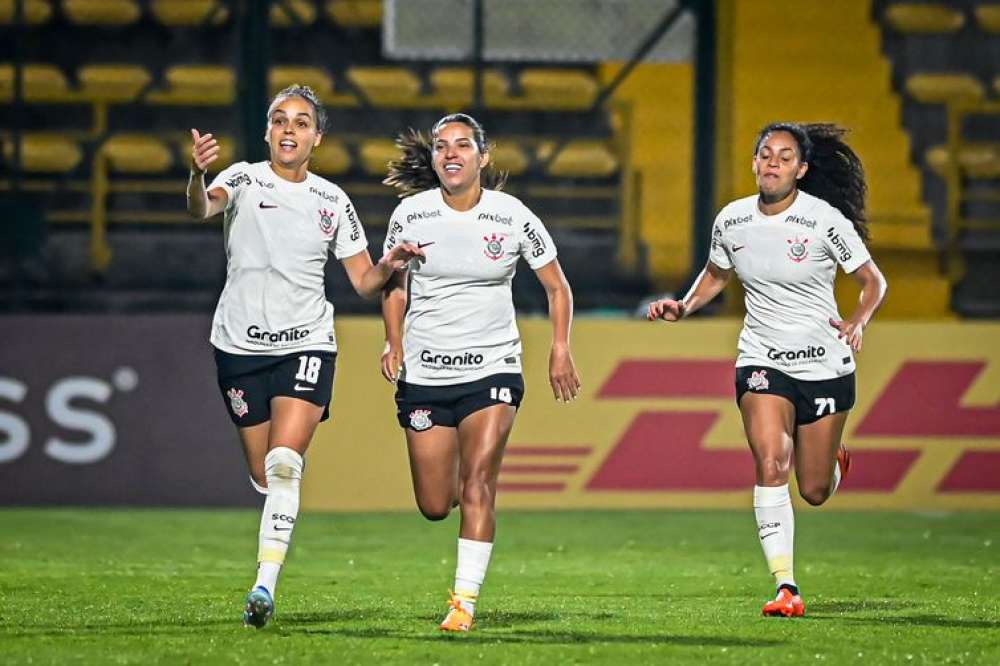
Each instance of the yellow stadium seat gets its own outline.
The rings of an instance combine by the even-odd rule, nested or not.
[[[173,164],[173,157],[171,151],[164,142],[157,137],[141,134],[124,133],[114,135],[103,144],[100,149],[102,155],[107,158],[110,169],[115,172],[149,174],[163,173],[169,170]]]
[[[161,24],[172,27],[190,27],[202,25],[207,21],[212,25],[218,25],[223,23],[229,18],[229,10],[225,3],[218,0],[153,0],[151,7],[155,19]]]
[[[512,175],[519,175],[525,172],[530,165],[530,161],[524,150],[521,146],[512,141],[504,140],[499,140],[491,150],[491,160],[498,169],[507,171]]]
[[[71,22],[84,25],[120,26],[135,23],[141,17],[141,7],[133,0],[63,0],[62,6],[64,14]]]
[[[363,142],[360,149],[361,166],[365,172],[371,175],[384,177],[387,173],[387,162],[400,157],[400,152],[393,141],[388,139],[371,139]]]
[[[321,101],[333,94],[333,88],[332,79],[328,73],[319,67],[307,66],[281,65],[272,67],[269,73],[269,80],[270,94],[274,95],[279,91],[291,85],[302,85],[310,87],[319,97]]]
[[[52,14],[52,8],[49,0],[24,0],[24,12],[23,17],[25,22],[30,25],[38,25],[48,22]],[[0,24],[13,24],[15,17],[15,0],[0,0]]]
[[[331,136],[325,136],[320,145],[314,150],[309,163],[309,170],[322,176],[333,176],[340,175],[350,170],[352,162],[351,156],[343,142]]]
[[[474,80],[473,69],[466,67],[441,67],[431,72],[430,81],[433,92],[435,103],[450,110],[455,110],[467,107],[472,104]],[[485,103],[490,104],[506,98],[509,93],[510,86],[506,76],[502,72],[495,70],[485,70],[483,76],[483,97]]]
[[[348,79],[361,90],[374,106],[383,107],[404,108],[412,105],[415,99],[420,96],[421,86],[419,78],[410,70],[399,67],[350,67],[347,72]]]
[[[971,75],[954,73],[926,74],[913,74],[907,79],[905,86],[907,93],[916,100],[923,103],[945,103],[951,101],[977,101],[982,99],[984,95],[984,87],[980,81]]]
[[[147,103],[169,105],[176,104],[199,105],[230,105],[234,100],[235,78],[232,69],[227,66],[217,65],[176,65],[167,69],[164,76],[167,84],[166,89],[149,93],[146,97]]]
[[[593,75],[583,71],[551,68],[538,68],[523,70],[519,78],[525,101],[536,107],[564,110],[589,109],[598,93],[598,85]]]
[[[82,152],[77,142],[66,136],[53,133],[29,133],[21,135],[21,170],[25,172],[66,173],[76,168],[82,159]],[[9,161],[13,159],[14,146],[9,135],[3,138],[3,147],[5,159]]]
[[[1000,33],[1000,5],[996,4],[989,4],[976,7],[974,11],[977,22],[981,29],[994,34]]]
[[[341,26],[349,28],[373,28],[381,25],[382,17],[382,0],[326,0],[326,11],[332,21]]]
[[[29,102],[66,102],[75,101],[79,98],[69,90],[67,79],[61,70],[54,65],[46,63],[31,63],[23,65],[22,72],[22,87],[24,99]],[[13,99],[14,90],[14,69],[12,64],[5,63],[0,65],[0,101],[9,101]]]
[[[137,65],[115,64],[89,64],[81,67],[78,71],[78,77],[81,87],[81,93],[84,98],[95,101],[126,102],[135,100],[139,94],[151,81],[150,74],[142,67]]]
[[[270,18],[270,23],[272,27],[284,28],[299,25],[307,26],[312,24],[316,21],[317,13],[315,4],[306,0],[286,0],[285,4],[291,8],[295,15],[294,21],[283,8],[282,3],[277,2],[271,5]]]
[[[576,140],[568,143],[557,153],[555,158],[548,166],[549,175],[559,177],[584,178],[603,178],[614,174],[618,168],[618,161],[606,142],[595,140]],[[550,158],[555,147],[554,142],[546,142],[539,147],[537,155],[539,160],[544,162]]]
[[[891,27],[898,32],[909,34],[920,34],[951,33],[959,30],[964,25],[965,17],[961,11],[943,4],[933,4],[900,2],[892,5],[885,11],[884,18]]]
[[[964,144],[958,152],[958,166],[963,174],[978,178],[993,178],[1000,177],[1000,144]],[[950,156],[948,146],[940,145],[929,148],[925,154],[925,161],[932,170],[942,176],[946,174]]]

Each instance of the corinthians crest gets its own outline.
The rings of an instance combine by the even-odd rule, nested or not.
[[[319,212],[320,218],[319,227],[323,234],[329,236],[333,234],[334,228],[334,220],[335,214],[333,211],[329,211],[325,209],[320,209]]]
[[[767,370],[760,370],[758,371],[752,371],[751,376],[747,381],[748,388],[752,390],[767,390],[769,387],[769,382],[767,378]]]
[[[505,239],[504,235],[498,236],[495,232],[489,236],[485,236],[483,237],[487,244],[483,254],[493,261],[500,259],[503,254],[503,248],[502,244]]]
[[[248,413],[249,409],[247,402],[243,399],[244,391],[232,388],[227,391],[227,395],[230,399],[231,408],[234,414],[239,417],[242,417]]]
[[[430,416],[431,410],[423,409],[415,409],[410,414],[410,427],[417,431],[423,431],[428,429],[433,426]]]
[[[810,239],[806,238],[801,238],[797,235],[792,239],[788,239],[787,242],[789,245],[787,256],[795,263],[800,263],[806,259],[808,255],[807,245]]]

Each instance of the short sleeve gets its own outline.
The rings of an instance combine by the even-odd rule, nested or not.
[[[395,209],[392,214],[388,225],[383,246],[383,256],[390,250],[401,242],[403,242],[401,235],[403,231],[403,221],[405,217],[404,203],[400,203]]]
[[[713,223],[712,236],[710,247],[709,260],[718,267],[724,270],[732,269],[733,266],[729,252],[723,241],[722,218],[723,217],[721,211]]]
[[[231,165],[216,175],[208,187],[207,191],[218,188],[224,190],[227,195],[227,209],[234,207],[237,203],[243,192],[252,182],[249,172],[249,164],[245,162],[239,162]]]
[[[871,259],[870,253],[852,223],[838,211],[835,208],[828,218],[825,231],[823,235],[823,241],[829,254],[843,269],[847,273],[852,273],[865,263]]]
[[[353,204],[345,193],[341,192],[342,204],[339,209],[340,214],[335,235],[332,243],[334,256],[338,259],[349,257],[367,249],[367,239],[362,225],[356,210]]]
[[[555,259],[557,255],[556,247],[550,235],[541,220],[525,207],[524,212],[520,250],[521,255],[533,270],[540,268]]]

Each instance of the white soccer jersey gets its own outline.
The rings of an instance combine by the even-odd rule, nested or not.
[[[222,171],[208,188],[221,188],[229,195],[224,222],[225,245],[227,257],[227,279],[215,312],[210,340],[217,349],[234,354],[278,355],[304,350],[337,351],[333,322],[334,307],[325,298],[324,272],[330,251],[340,260],[367,249],[367,240],[355,209],[344,191],[336,185],[311,173],[300,183],[289,182],[274,173],[267,162],[250,163],[239,162]]]
[[[775,368],[798,379],[809,380],[830,379],[852,373],[855,368],[853,354],[846,342],[837,338],[837,330],[829,324],[829,318],[840,319],[833,289],[837,264],[850,274],[870,259],[870,254],[851,223],[838,210],[821,199],[800,190],[793,204],[780,214],[769,216],[760,213],[757,194],[731,202],[718,215],[714,223],[710,260],[722,269],[734,269],[745,290],[746,317],[739,340],[736,366],[760,365]]]
[[[404,382],[426,385],[441,385],[473,381],[497,373],[521,371],[521,346],[510,286],[520,257],[536,270],[556,258],[556,247],[541,221],[520,200],[499,191],[483,190],[480,202],[469,211],[459,212],[446,205],[439,187],[404,199],[391,216],[384,251],[403,241],[418,244],[426,254],[426,262],[411,262],[409,304],[404,324]]]

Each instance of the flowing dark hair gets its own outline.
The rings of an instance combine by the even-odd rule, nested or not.
[[[428,135],[411,128],[399,134],[395,142],[401,152],[400,157],[388,163],[388,174],[382,183],[397,188],[400,198],[405,197],[437,187],[441,185],[433,166],[433,139],[444,125],[455,122],[464,124],[472,129],[474,141],[481,154],[489,153],[492,148],[481,125],[473,118],[467,114],[457,113],[445,116],[436,122]],[[480,172],[480,185],[486,189],[501,190],[506,183],[508,172],[498,170],[492,161]]]
[[[807,172],[797,183],[798,188],[825,201],[836,208],[850,221],[861,238],[867,242],[870,238],[865,207],[867,188],[863,166],[859,157],[843,139],[847,129],[831,123],[800,124],[785,122],[767,124],[759,133],[754,148],[754,156],[768,135],[778,131],[789,132],[798,143],[800,160],[809,164]]]

